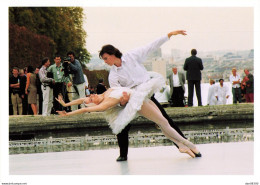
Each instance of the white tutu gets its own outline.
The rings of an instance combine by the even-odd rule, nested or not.
[[[141,108],[142,105],[145,100],[149,98],[155,93],[161,89],[165,84],[165,80],[162,75],[159,74],[154,72],[149,72],[151,79],[145,83],[141,84],[133,89],[128,88],[124,87],[117,87],[111,88],[114,90],[110,93],[109,97],[120,99],[121,96],[122,98],[122,92],[126,92],[130,94],[130,98],[128,102],[125,107],[116,106],[107,110],[104,112],[106,120],[107,120],[111,129],[114,134],[119,134],[128,124],[130,122],[135,118],[138,116],[138,112]]]

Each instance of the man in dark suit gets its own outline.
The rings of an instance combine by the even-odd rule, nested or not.
[[[99,79],[99,84],[97,86],[97,91],[96,89],[97,94],[101,94],[107,90],[104,84],[103,79]]]
[[[202,106],[201,97],[201,89],[200,85],[201,81],[201,69],[202,71],[204,67],[203,66],[202,60],[200,58],[196,57],[197,52],[196,49],[192,49],[191,52],[191,54],[192,56],[186,59],[184,65],[184,70],[188,71],[187,72],[186,79],[187,77],[188,85],[188,106],[193,106],[193,98],[194,86],[195,84],[197,98],[198,100],[198,106]]]
[[[170,95],[172,102],[172,106],[175,107],[184,107],[184,100],[185,86],[184,88],[185,81],[185,77],[183,73],[182,72],[178,72],[177,67],[173,67],[172,69],[173,73],[170,75],[168,77],[170,85]]]

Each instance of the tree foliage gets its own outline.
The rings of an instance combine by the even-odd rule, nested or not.
[[[23,26],[21,27],[17,25],[9,24],[9,64],[11,68],[16,66],[20,68],[22,68],[29,65],[36,67],[38,67],[41,63],[41,59],[45,56],[51,56],[55,53],[53,53],[54,47],[54,41],[49,38],[49,37],[42,35],[36,34],[29,30],[25,27]]]
[[[21,50],[20,53],[24,52],[24,56],[19,56],[21,60],[29,62],[35,59],[31,56],[26,56],[32,54],[34,49],[30,48],[32,52],[29,54],[23,46],[27,42],[26,37],[17,37],[21,40],[15,41],[17,34],[21,33],[20,28],[27,29],[29,37],[32,39],[37,35],[37,39],[41,39],[41,41],[45,43],[44,38],[49,42],[50,47],[46,47],[46,50],[52,48],[52,52],[47,51],[46,52],[44,48],[41,48],[42,53],[50,55],[57,53],[62,56],[66,56],[67,51],[74,51],[77,59],[78,57],[82,63],[86,63],[90,60],[90,55],[85,47],[86,38],[87,34],[83,28],[83,22],[84,18],[83,9],[79,7],[9,7],[9,16],[10,28],[15,29],[8,32],[13,31],[13,33],[9,35],[10,51],[10,58],[18,58],[18,56],[14,50],[12,42],[17,42],[16,45],[19,45],[19,41],[22,45],[18,46]],[[51,58],[54,56],[47,56]],[[33,43],[29,42],[28,45]],[[16,27],[15,25],[20,26]]]

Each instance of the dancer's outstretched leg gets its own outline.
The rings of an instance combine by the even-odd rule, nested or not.
[[[189,154],[190,156],[195,157],[194,153],[199,153],[199,152],[194,144],[185,139],[169,125],[168,121],[166,120],[153,102],[149,100],[148,100],[143,104],[142,109],[138,112],[142,115],[148,119],[155,122],[156,123],[160,126],[163,132],[166,136],[167,137],[178,145],[179,147],[180,152],[185,152]],[[187,149],[189,148],[190,150]]]

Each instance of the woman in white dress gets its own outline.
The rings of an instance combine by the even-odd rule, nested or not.
[[[166,118],[162,114],[158,108],[149,98],[152,94],[161,89],[161,88],[164,83],[164,78],[157,73],[150,74],[151,78],[149,81],[139,86],[135,90],[125,87],[117,87],[111,88],[106,91],[102,94],[98,95],[94,94],[89,97],[84,98],[72,101],[73,102],[65,103],[62,98],[56,99],[62,106],[68,106],[85,103],[86,107],[81,109],[70,112],[60,111],[56,111],[62,116],[69,116],[89,112],[105,111],[107,121],[114,134],[120,133],[128,124],[132,120],[139,114],[152,121],[156,123],[161,129],[165,136],[177,144],[181,153],[186,153],[193,157],[201,157],[201,155],[194,144],[183,137],[170,126]],[[128,102],[125,107],[118,106],[120,99],[124,93],[130,94],[130,98]]]

